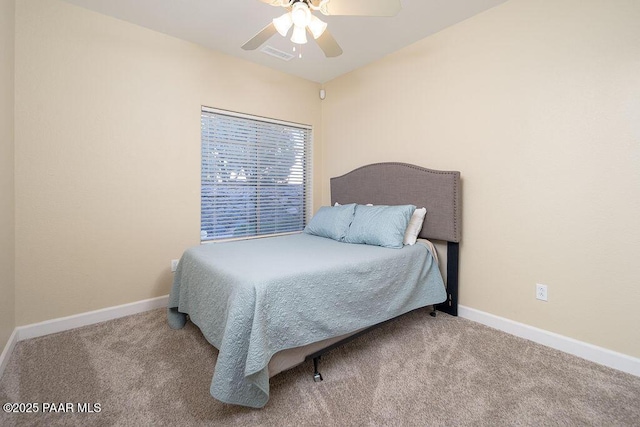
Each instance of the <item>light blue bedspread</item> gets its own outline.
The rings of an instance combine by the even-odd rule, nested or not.
[[[207,340],[219,350],[210,390],[212,396],[223,402],[253,407],[263,407],[269,399],[269,379],[267,367],[271,357],[279,351],[342,335],[379,323],[417,308],[445,301],[446,293],[441,275],[426,245],[419,243],[399,249],[345,243],[306,234],[202,245],[188,249],[180,260],[169,299],[168,322],[174,329],[184,326],[187,313],[192,322],[198,326]]]

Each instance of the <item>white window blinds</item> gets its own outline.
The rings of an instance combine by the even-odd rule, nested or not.
[[[201,240],[206,241],[279,234],[299,231],[304,228],[311,203],[311,130],[309,126],[272,120],[202,107],[201,119],[202,159],[201,186]]]

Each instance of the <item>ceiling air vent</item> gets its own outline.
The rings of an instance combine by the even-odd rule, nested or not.
[[[290,61],[295,55],[284,52],[273,47],[268,45],[267,45],[261,49],[261,52],[285,61]]]

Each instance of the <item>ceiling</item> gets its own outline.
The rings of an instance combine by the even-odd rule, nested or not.
[[[215,50],[319,83],[324,83],[385,56],[395,51],[501,3],[507,0],[402,0],[403,10],[393,18],[383,17],[324,16],[316,12],[322,20],[328,23],[328,29],[345,52],[337,58],[325,58],[323,53],[311,38],[302,48],[302,58],[295,57],[288,61],[272,57],[260,51],[243,51],[241,46],[275,18],[283,14],[284,9],[266,4],[258,0],[64,0],[70,3]],[[293,43],[288,39],[276,34],[261,47],[268,45],[284,52],[292,53]]]

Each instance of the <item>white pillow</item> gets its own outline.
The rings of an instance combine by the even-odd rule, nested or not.
[[[413,214],[406,229],[403,242],[406,245],[413,245],[416,243],[417,237],[422,227],[426,214],[426,208],[422,207],[424,208],[416,209]]]

